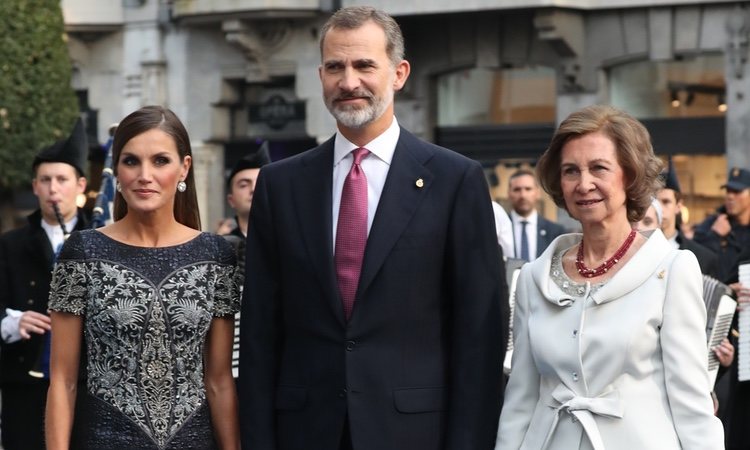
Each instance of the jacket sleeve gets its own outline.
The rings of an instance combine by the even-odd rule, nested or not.
[[[528,321],[529,317],[529,306],[530,266],[526,265],[522,270],[518,280],[515,301],[513,328],[513,337],[514,343],[510,376],[505,392],[505,400],[500,419],[496,445],[495,450],[516,450],[521,447],[539,398],[540,377],[534,362],[530,345]]]
[[[502,400],[502,364],[506,345],[509,314],[507,289],[503,289],[505,272],[499,253],[489,192],[481,167],[473,161],[467,168],[459,185],[451,214],[445,273],[450,291],[450,340],[449,408],[445,449],[490,449],[495,439]]]
[[[663,320],[660,336],[667,394],[675,428],[683,450],[698,449],[723,448],[723,428],[718,418],[714,416],[707,370],[707,346],[705,334],[706,316],[705,306],[702,296],[701,275],[698,263],[693,253],[688,251],[680,251],[672,262],[663,310]]]
[[[241,309],[239,374],[238,383],[242,448],[271,450],[276,448],[275,435],[275,416],[274,401],[276,389],[275,382],[278,343],[277,334],[279,283],[278,258],[276,252],[276,235],[273,228],[272,213],[268,189],[263,172],[261,172],[254,195],[246,243],[245,276]]]

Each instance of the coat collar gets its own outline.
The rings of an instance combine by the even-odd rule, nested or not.
[[[425,165],[433,156],[434,151],[402,127],[367,243],[358,289],[358,301],[364,297],[364,293],[382,266],[391,250],[407,226],[420,203],[430,189],[434,176]],[[331,197],[334,143],[333,138],[301,157],[302,175],[294,180],[297,211],[305,244],[316,262],[313,267],[341,324],[345,323],[336,281],[332,249]],[[356,319],[357,311],[355,307],[352,320]],[[418,179],[423,180],[420,187],[416,183]]]
[[[660,230],[655,230],[649,233],[643,233],[647,238],[646,242],[628,262],[611,278],[599,289],[589,295],[598,305],[623,297],[640,286],[654,274],[665,258],[673,249]],[[533,281],[546,299],[552,303],[561,306],[568,306],[571,301],[571,296],[560,289],[550,276],[551,260],[554,255],[579,243],[582,237],[580,233],[562,235],[555,239],[541,256],[531,264],[530,270]]]

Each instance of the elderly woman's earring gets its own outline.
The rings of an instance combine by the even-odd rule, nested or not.
[[[122,189],[121,185],[119,181],[117,181],[115,187],[117,192],[121,192],[122,190]]]
[[[185,192],[187,188],[187,186],[185,182],[184,181],[180,181],[177,185],[177,190],[180,192]]]

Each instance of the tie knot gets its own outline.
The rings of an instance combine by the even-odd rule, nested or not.
[[[522,220],[521,223],[524,228],[528,223],[528,221],[526,220]]]
[[[352,151],[352,152],[354,160],[353,164],[358,165],[361,163],[362,159],[368,155],[370,153],[368,149],[364,148],[358,148]]]

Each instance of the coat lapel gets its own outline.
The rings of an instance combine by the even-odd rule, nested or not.
[[[333,260],[332,227],[331,217],[332,205],[331,197],[332,187],[333,153],[334,142],[332,138],[313,151],[304,156],[301,161],[302,168],[299,176],[294,178],[295,205],[302,232],[302,238],[313,262],[311,270],[315,271],[325,294],[335,314],[342,324],[345,322],[336,282]]]
[[[433,175],[424,165],[432,156],[432,152],[415,137],[402,128],[379,203],[368,238],[358,289],[358,300],[371,283],[393,247],[406,228],[421,201],[425,198],[432,185]],[[421,178],[421,186],[416,185]]]

